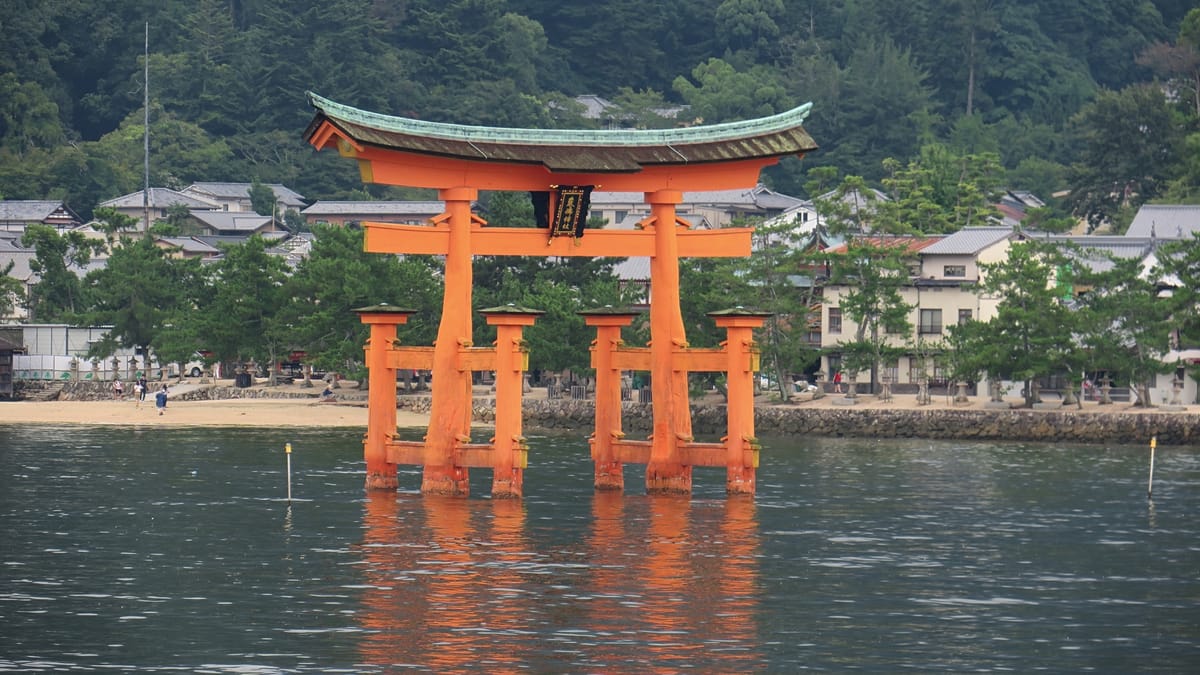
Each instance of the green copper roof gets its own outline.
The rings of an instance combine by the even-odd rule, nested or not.
[[[577,130],[505,128],[450,124],[384,115],[343,105],[309,92],[309,100],[318,112],[305,135],[309,140],[326,119],[355,142],[396,150],[478,161],[541,163],[553,171],[636,171],[647,165],[693,163],[777,157],[810,152],[817,147],[801,126],[811,107],[809,103],[786,112],[760,119],[664,130]]]

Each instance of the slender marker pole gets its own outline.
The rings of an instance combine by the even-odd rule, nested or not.
[[[1150,443],[1150,466],[1147,493],[1147,498],[1152,499],[1153,479],[1155,458],[1156,440],[1157,442],[1156,436],[1152,436]]]
[[[287,471],[287,499],[289,506],[292,502],[291,475],[291,457],[292,447],[291,443],[286,443],[285,448]]]

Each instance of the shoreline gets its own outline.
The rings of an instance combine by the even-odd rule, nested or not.
[[[23,425],[33,424],[150,427],[261,427],[366,428],[368,415],[366,404],[323,403],[310,400],[281,398],[227,399],[196,401],[169,401],[163,416],[158,413],[151,398],[139,405],[132,400],[112,401],[58,401],[36,402],[26,401],[0,402],[0,425],[12,424]],[[403,410],[397,410],[398,427],[422,427],[428,422],[428,416]]]
[[[1200,436],[1200,406],[1183,406],[1182,410],[1136,407],[1126,402],[1103,405],[1089,400],[1081,406],[1042,405],[1037,409],[1017,407],[995,409],[977,400],[955,404],[946,399],[918,406],[914,395],[898,395],[887,401],[861,394],[854,405],[847,405],[843,397],[834,393],[813,401],[806,395],[790,403],[779,403],[766,394],[756,401],[756,432],[765,436],[788,435],[989,439],[1065,441],[1106,439],[1142,442],[1161,429],[1160,442],[1193,445]],[[173,386],[165,414],[159,415],[150,396],[139,405],[130,395],[119,401],[104,397],[94,388],[63,392],[56,401],[0,401],[0,425],[75,425],[142,428],[164,427],[303,428],[367,428],[368,414],[366,392],[344,382],[336,402],[320,402],[314,389],[297,385],[261,386],[239,389],[217,384],[193,384],[187,381]],[[544,389],[536,389],[525,396],[524,428],[531,431],[594,433],[592,401],[546,400]],[[713,393],[692,401],[694,427],[698,433],[719,433],[724,427],[723,399]],[[428,395],[401,395],[396,413],[397,428],[424,429],[430,422]],[[476,387],[475,425],[489,427],[495,410],[488,387]],[[634,434],[649,423],[649,410],[636,405],[626,409],[625,430]]]

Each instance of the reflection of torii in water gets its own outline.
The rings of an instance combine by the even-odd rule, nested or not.
[[[499,309],[488,316],[499,332],[496,349],[472,348],[472,256],[479,255],[651,257],[650,347],[640,356],[630,349],[624,368],[651,371],[654,431],[641,454],[635,441],[623,443],[625,457],[604,457],[610,462],[645,460],[648,492],[690,492],[692,465],[727,465],[729,492],[753,493],[757,451],[753,439],[752,390],[735,395],[734,379],[752,382],[751,361],[730,370],[730,419],[750,417],[721,444],[692,444],[687,370],[711,369],[716,354],[688,349],[681,315],[678,264],[680,256],[716,257],[749,256],[751,247],[750,228],[692,231],[675,214],[683,192],[750,188],[757,184],[761,169],[788,155],[802,155],[817,147],[801,126],[809,105],[771,117],[717,125],[666,130],[608,131],[506,129],[435,123],[361,111],[309,94],[317,113],[304,135],[316,149],[336,148],[341,155],[357,159],[364,182],[437,189],[446,209],[429,227],[364,222],[366,251],[382,253],[437,254],[445,256],[445,291],[442,316],[435,347],[392,347],[398,325],[407,317],[393,308],[362,308],[363,321],[373,326],[368,354],[371,407],[365,449],[368,487],[396,488],[396,463],[424,465],[422,492],[467,495],[467,467],[480,465],[494,468],[493,496],[520,497],[525,452],[520,435],[520,374],[524,369],[520,327],[533,324],[533,315]],[[591,230],[583,237],[548,237],[542,229],[489,227],[469,210],[480,189],[550,193],[549,220],[554,223],[557,204],[552,186],[599,186],[606,190],[643,192],[652,212],[641,231]],[[434,380],[430,425],[424,443],[395,441],[395,385],[387,375],[399,368],[430,369]],[[497,416],[495,444],[470,444],[472,370],[497,370]],[[597,429],[595,447],[620,454],[607,437],[621,437],[619,408],[614,429]],[[750,334],[745,319],[727,319],[727,324]],[[754,351],[746,337],[739,348],[749,360]]]

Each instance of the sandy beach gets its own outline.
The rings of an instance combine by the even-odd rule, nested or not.
[[[274,428],[305,427],[367,427],[367,408],[363,405],[328,403],[290,399],[230,399],[209,401],[170,401],[163,415],[158,414],[151,399],[138,406],[132,401],[0,402],[0,424],[74,424],[104,426],[135,426],[270,427]],[[427,416],[398,410],[398,427],[421,427],[427,424]]]

